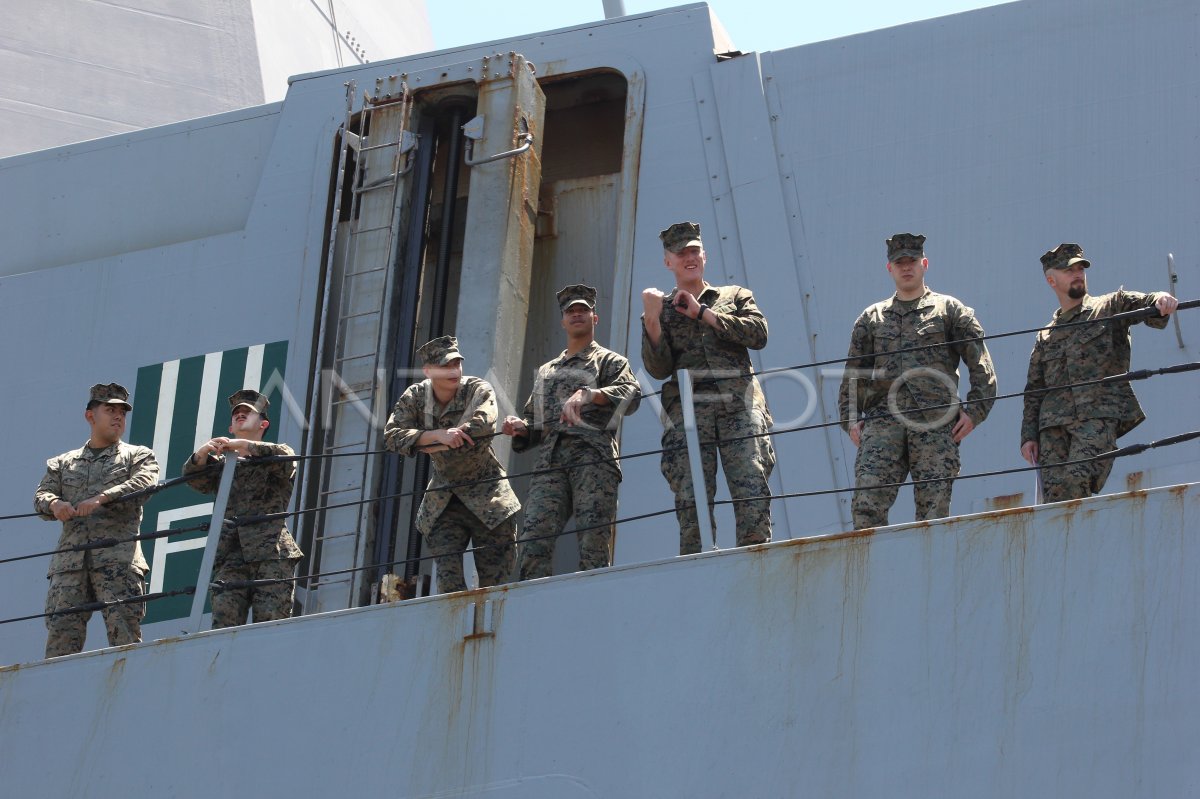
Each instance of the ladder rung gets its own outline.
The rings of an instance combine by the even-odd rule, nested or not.
[[[352,230],[349,235],[353,236],[366,233],[375,232],[382,230],[391,230],[391,224],[386,225],[382,225],[366,228]]]
[[[363,384],[361,385],[368,386],[360,391],[355,391],[356,399],[340,399],[332,401],[330,405],[343,405],[353,403],[360,403],[369,398],[374,394],[373,385]]]
[[[343,449],[354,446],[363,446],[369,443],[365,440],[363,440],[345,444],[341,444],[329,445],[325,447],[325,451]]]
[[[378,357],[378,351],[371,352],[363,353],[350,356],[340,356],[335,359],[335,363],[344,363],[353,360],[359,360],[372,357]]]
[[[313,538],[319,541],[326,541],[350,536],[357,535],[358,531],[356,530],[326,535],[318,535]]]
[[[335,580],[319,581],[312,581],[309,586],[309,591],[315,590],[323,586],[330,585],[336,585],[344,583],[348,583],[351,581],[349,577],[343,577]]]
[[[352,319],[360,318],[372,315],[381,315],[381,310],[372,310],[370,311],[365,311],[344,315],[340,317],[339,322]]]
[[[359,195],[382,188],[394,186],[396,182],[394,178],[392,178],[378,183],[373,183],[363,187],[357,187],[353,189],[354,193]]]
[[[356,485],[338,489],[324,490],[320,492],[320,496],[330,496],[338,494],[356,491],[361,493],[363,486],[361,485]]]
[[[368,380],[344,384],[344,388],[339,387],[338,391],[346,395],[353,394],[356,396],[361,396],[366,393],[374,391],[373,381]],[[336,402],[345,402],[350,401],[348,396],[346,400],[339,400]]]
[[[402,142],[402,140],[397,140],[392,142],[387,142],[375,145],[369,145],[360,147],[359,152],[368,152],[373,150],[399,146]]]
[[[388,267],[377,267],[371,269],[355,271],[356,272],[348,272],[343,275],[343,280],[354,277],[386,271]]]

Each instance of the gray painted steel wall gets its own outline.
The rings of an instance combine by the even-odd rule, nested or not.
[[[1044,323],[1053,299],[1041,282],[1036,257],[1060,240],[1081,240],[1093,260],[1093,290],[1164,287],[1166,250],[1175,250],[1181,273],[1180,296],[1200,296],[1193,237],[1200,204],[1200,158],[1191,134],[1200,124],[1196,75],[1200,57],[1188,38],[1200,19],[1196,5],[1178,0],[1029,0],[1025,2],[774,53],[714,62],[715,34],[703,3],[614,21],[297,78],[284,103],[0,161],[0,338],[22,346],[6,348],[3,365],[33,406],[7,433],[7,457],[0,462],[0,512],[26,510],[45,458],[81,443],[83,390],[94,381],[132,381],[137,366],[266,341],[289,340],[288,388],[304,399],[335,130],[343,117],[345,80],[365,86],[388,74],[436,75],[500,50],[525,53],[545,78],[606,66],[620,70],[638,90],[641,149],[621,197],[636,196],[636,217],[617,231],[633,254],[616,266],[620,287],[610,319],[629,318],[607,341],[639,366],[639,293],[646,286],[670,287],[656,232],[674,220],[692,218],[704,224],[711,282],[739,282],[753,287],[771,321],[771,344],[756,358],[766,368],[843,355],[854,316],[892,288],[883,268],[883,238],[907,227],[929,234],[930,284],[975,306],[991,332]],[[796,491],[849,485],[851,449],[841,432],[781,435],[775,490]],[[1156,439],[1192,425],[1178,409],[1195,407],[1200,380],[1167,376],[1137,387],[1151,419],[1128,440]],[[1018,465],[1017,403],[1008,399],[964,445],[964,472]],[[849,522],[841,501],[824,498],[775,502],[777,539],[842,530]],[[676,526],[670,516],[623,526],[616,545],[619,564],[666,558],[676,550]],[[1119,462],[1109,489],[1122,489],[1129,470],[1146,470],[1146,484],[1181,482],[1195,474],[1194,444]],[[672,501],[653,457],[628,463],[621,516],[665,509]],[[44,565],[1,566],[0,605],[8,616],[41,611]],[[1194,360],[1200,317],[1184,316],[1187,351],[1178,350],[1171,332],[1135,331],[1135,367]],[[992,496],[1028,493],[1033,479],[1027,475],[957,484],[954,512],[984,509]],[[25,521],[3,524],[0,557],[50,548],[58,525]],[[0,662],[29,661],[40,655],[43,634],[37,622],[0,627]],[[766,386],[779,424],[799,423],[809,396],[801,383],[772,377]],[[1029,340],[994,344],[1003,392],[1022,388]],[[625,428],[626,452],[656,448],[660,430],[649,402]],[[836,374],[821,387],[814,423],[831,415]],[[280,418],[280,439],[299,444],[302,421],[291,411]],[[728,507],[719,512],[722,546],[733,543]],[[902,495],[892,520],[911,519],[911,500]]]
[[[1193,738],[1200,697],[1192,672],[1200,657],[1200,486],[1190,485],[859,534],[841,535],[548,579],[499,589],[319,615],[0,670],[0,770],[12,795],[105,797],[126,793],[187,796],[303,793],[316,796],[485,797],[836,797],[1190,796],[1200,783]]]

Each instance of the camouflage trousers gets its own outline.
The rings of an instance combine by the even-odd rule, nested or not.
[[[561,471],[534,475],[526,504],[521,536],[520,580],[551,576],[552,558],[558,534],[562,532],[569,518],[574,515],[579,542],[579,570],[586,570],[611,566],[615,532],[613,525],[617,511],[619,475],[614,465],[606,463],[589,463],[602,457],[598,449],[572,436],[560,435],[555,441],[549,464],[551,468],[567,467]],[[570,466],[574,462],[588,465]]]
[[[719,442],[701,446],[701,456],[709,514],[714,532],[716,528],[713,500],[716,490],[716,471],[718,451],[732,499],[771,496],[768,481],[775,463],[775,455],[769,436],[761,435],[751,438],[739,438],[748,435],[766,433],[767,425],[763,413],[757,409],[744,407],[740,402],[717,399],[719,395],[698,393],[695,408],[698,437],[701,442]],[[661,469],[675,496],[677,518],[680,526],[680,555],[701,552],[700,532],[687,450],[686,446],[681,407],[676,404],[669,412],[670,425],[663,433]],[[770,499],[734,503],[736,546],[745,546],[770,541],[772,528]]]
[[[1040,431],[1038,463],[1040,467],[1043,490],[1043,501],[1048,503],[1083,498],[1097,494],[1101,491],[1113,467],[1113,459],[1100,460],[1058,468],[1047,468],[1059,463],[1082,459],[1113,450],[1116,446],[1117,419],[1085,419],[1069,425],[1046,428]]]
[[[243,558],[240,550],[234,550],[214,569],[213,582],[235,582],[257,580],[278,580],[285,581],[266,585],[242,588],[214,589],[212,593],[212,629],[245,625],[252,608],[254,622],[272,621],[291,617],[293,611],[295,567],[300,558],[272,560],[248,563]]]
[[[144,595],[144,579],[141,571],[126,564],[114,564],[52,574],[45,607],[47,613],[98,601],[106,602]],[[86,628],[92,611],[46,616],[48,634],[45,654],[47,658],[76,653],[83,650],[86,637]],[[145,603],[127,603],[102,609],[109,646],[115,646],[141,642],[140,620],[145,614]]]
[[[899,487],[862,490],[871,486],[903,482],[911,472],[914,481],[948,477],[945,481],[918,484],[913,486],[917,521],[949,516],[953,479],[960,469],[959,446],[952,436],[953,422],[930,430],[920,430],[891,416],[867,418],[863,428],[855,464],[856,488],[852,502],[853,521],[855,529],[887,526],[889,511],[898,494]]]
[[[515,514],[491,530],[455,495],[423,538],[435,559],[439,591],[444,593],[466,590],[463,568],[463,554],[470,545],[474,545],[473,557],[478,574],[480,588],[506,583],[510,578],[515,564],[515,549],[516,525]]]

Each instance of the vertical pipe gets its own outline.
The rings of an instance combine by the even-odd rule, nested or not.
[[[451,256],[453,241],[458,182],[461,167],[463,140],[461,127],[467,112],[466,106],[460,102],[448,106],[448,129],[446,139],[446,157],[442,202],[442,216],[440,224],[434,288],[431,304],[430,336],[434,338],[448,333],[444,330]],[[421,544],[420,534],[416,529],[416,517],[429,473],[429,456],[418,456],[414,468],[414,491],[421,494],[415,494],[411,505],[409,543],[405,573],[406,579],[416,573],[414,559],[420,556]]]
[[[454,103],[448,107],[447,156],[442,199],[442,215],[439,234],[438,248],[430,330],[431,337],[436,337],[448,334],[444,331],[450,260],[453,243],[454,223],[456,219],[457,192],[461,163],[461,153],[463,138],[461,127],[467,110],[464,104]]]
[[[392,324],[388,332],[390,339],[396,342],[388,372],[390,376],[387,382],[388,397],[398,398],[413,380],[415,339],[417,333],[419,297],[422,278],[423,253],[426,245],[425,231],[427,226],[436,150],[436,119],[431,113],[422,117],[418,125],[419,146],[416,152],[411,181],[410,208],[404,250],[396,253],[397,265],[394,271],[401,284],[394,295],[398,307],[390,315]],[[377,567],[395,561],[396,555],[401,499],[395,498],[381,502],[373,562]],[[398,455],[389,455],[384,458],[379,485],[383,487],[379,494],[392,494],[401,490],[405,466],[404,458]],[[413,558],[420,554],[418,537],[415,552],[411,552],[413,541],[405,541],[406,557]],[[403,575],[408,578],[416,573],[415,564],[406,563]],[[381,580],[383,570],[377,568],[374,581]]]
[[[612,19],[625,16],[626,14],[623,0],[603,0],[603,4],[605,19]]]

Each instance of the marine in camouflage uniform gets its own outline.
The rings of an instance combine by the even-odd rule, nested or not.
[[[1101,491],[1112,469],[1112,458],[1055,468],[1055,464],[1087,458],[1116,449],[1116,440],[1146,419],[1129,382],[1082,386],[1046,392],[1040,390],[1087,381],[1129,371],[1131,355],[1130,326],[1142,320],[1151,328],[1162,329],[1179,303],[1166,292],[1145,293],[1121,290],[1097,297],[1088,296],[1085,271],[1090,265],[1078,243],[1063,243],[1041,256],[1044,276],[1061,303],[1047,329],[1039,332],[1030,357],[1021,432],[1022,456],[1041,467],[1044,502],[1054,502],[1091,496]],[[1162,316],[1066,325],[1108,318],[1118,313],[1156,307]]]
[[[247,460],[236,468],[226,509],[227,516],[238,517],[274,514],[285,511],[290,503],[296,472],[295,461],[254,463],[254,459],[269,456],[294,456],[291,446],[261,441],[269,425],[269,400],[257,391],[245,388],[228,397],[231,413],[230,437],[217,437],[204,444],[185,462],[181,473],[188,475],[208,470],[187,483],[200,493],[215,494],[220,481],[220,469],[214,468],[230,454]],[[222,529],[215,554],[213,580],[218,583],[272,580],[277,582],[251,587],[214,589],[212,596],[212,625],[214,629],[246,624],[252,607],[254,623],[289,618],[293,610],[295,565],[303,555],[286,526],[284,518]]]
[[[113,383],[92,385],[84,416],[93,431],[83,447],[49,459],[45,476],[35,491],[34,506],[43,519],[63,522],[58,550],[104,539],[128,539],[137,536],[142,517],[142,507],[148,496],[118,502],[118,498],[155,485],[160,471],[152,450],[120,441],[129,411],[128,392],[122,385]],[[144,574],[149,570],[138,541],[125,541],[107,547],[55,554],[50,562],[46,613],[97,601],[108,602],[144,595]],[[48,635],[45,653],[47,658],[83,651],[90,611],[45,617]],[[102,611],[110,646],[141,642],[140,620],[145,614],[144,603],[136,602],[105,607]]]
[[[507,582],[514,567],[515,515],[521,508],[488,438],[475,442],[474,437],[493,436],[498,413],[494,389],[483,379],[462,375],[462,356],[454,336],[444,336],[424,344],[418,350],[427,379],[408,388],[396,404],[384,429],[386,448],[410,457],[424,450],[432,457],[433,473],[420,504],[416,523],[436,561],[438,587],[444,592],[465,591],[462,556],[471,542],[481,588]],[[475,483],[447,488],[456,483]]]
[[[917,521],[945,517],[950,513],[952,484],[960,469],[959,442],[987,417],[997,391],[995,371],[984,341],[970,341],[985,334],[972,309],[955,298],[930,291],[923,280],[929,265],[923,250],[924,235],[900,233],[887,240],[888,267],[898,290],[892,297],[867,308],[855,322],[839,396],[839,417],[858,449],[855,464],[856,489],[851,505],[855,530],[886,525],[899,488],[865,488],[903,482],[910,473],[915,481],[951,478],[943,481],[913,485]],[[960,361],[967,366],[970,387],[966,403],[958,407],[958,370]],[[916,413],[910,411],[931,406],[951,406]],[[897,350],[945,344],[903,353]]]
[[[612,564],[618,485],[621,479],[617,428],[622,416],[635,412],[640,402],[640,389],[626,358],[595,343],[594,336],[599,317],[595,312],[596,288],[579,284],[565,287],[556,294],[569,346],[557,357],[539,368],[522,417],[510,416],[504,420],[503,432],[513,437],[513,450],[520,452],[537,445],[536,471],[530,488],[521,535],[520,579],[551,576],[555,542],[572,514],[579,532],[579,569],[584,570],[605,567]]]
[[[749,290],[735,285],[714,287],[703,280],[706,257],[697,222],[679,222],[659,233],[664,249],[664,263],[676,280],[676,287],[668,295],[652,287],[643,291],[642,359],[647,371],[657,379],[671,378],[663,387],[662,400],[665,413],[661,469],[675,495],[681,554],[700,552],[701,544],[676,371],[690,369],[695,392],[695,416],[700,442],[718,442],[700,446],[709,514],[716,530],[713,502],[716,486],[717,451],[733,499],[760,497],[764,499],[734,503],[737,546],[769,542],[772,530],[768,481],[776,459],[767,431],[773,423],[763,394],[753,371],[748,349],[761,349],[767,344],[767,322]]]

